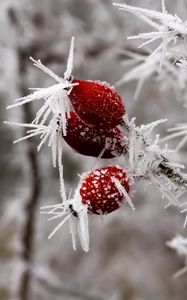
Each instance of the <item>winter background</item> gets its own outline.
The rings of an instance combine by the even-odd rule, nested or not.
[[[136,192],[133,200],[137,210],[133,211],[127,206],[103,218],[97,217],[90,217],[90,231],[91,243],[89,252],[85,253],[80,249],[73,251],[68,226],[63,227],[50,241],[46,238],[54,227],[54,223],[47,222],[45,217],[39,213],[39,208],[43,205],[60,201],[58,175],[51,163],[50,151],[46,147],[38,154],[36,150],[37,139],[13,145],[12,141],[23,135],[23,130],[2,124],[4,120],[31,120],[36,107],[32,105],[7,111],[6,106],[11,104],[14,99],[28,94],[27,87],[46,87],[53,83],[47,76],[32,66],[29,56],[40,59],[61,77],[65,69],[71,36],[75,36],[74,76],[83,79],[102,80],[114,84],[127,72],[128,68],[123,65],[126,58],[125,49],[137,51],[137,41],[128,41],[126,36],[149,30],[148,26],[135,17],[112,6],[112,0],[0,0],[0,54],[1,58],[0,71],[1,76],[0,87],[1,108],[0,113],[1,122],[0,173],[1,198],[0,213],[0,299],[5,300],[45,300],[76,299],[91,300],[186,300],[187,274],[175,280],[172,275],[184,266],[184,260],[165,244],[177,234],[186,235],[186,231],[183,227],[184,216],[172,207],[164,210],[165,203],[158,192],[152,186],[146,187],[140,181],[136,186]],[[135,116],[137,124],[144,124],[160,119],[168,118],[167,122],[158,127],[158,132],[164,137],[168,128],[179,122],[185,122],[187,113],[172,85],[163,91],[156,80],[150,78],[143,87],[138,100],[134,101],[135,82],[129,82],[117,88],[124,100],[130,117]],[[64,156],[65,178],[67,189],[74,188],[78,181],[77,173],[81,173],[90,169],[95,159],[83,157],[72,150],[64,143]],[[171,14],[177,13],[183,20],[187,19],[187,1],[166,0],[166,5]],[[161,6],[160,1],[146,0],[128,0],[127,4],[160,10]],[[186,164],[186,149],[185,145],[179,154],[174,153],[176,161]],[[174,150],[180,140],[174,140],[168,143]]]

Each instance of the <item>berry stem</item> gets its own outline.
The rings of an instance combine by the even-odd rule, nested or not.
[[[167,161],[167,159],[165,158],[163,158],[163,162],[159,164],[159,165],[156,171],[157,175],[162,174],[166,176],[170,179],[175,183],[181,186],[182,187],[187,187],[187,177],[182,173],[178,170],[176,170],[171,167],[166,165]]]

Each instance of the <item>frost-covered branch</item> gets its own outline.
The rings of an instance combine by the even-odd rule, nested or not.
[[[167,148],[167,144],[162,150],[159,145],[159,135],[154,136],[152,133],[154,128],[166,120],[160,120],[146,125],[136,126],[134,117],[130,122],[123,106],[122,101],[119,95],[105,83],[86,81],[78,81],[79,89],[74,88],[74,84],[71,83],[71,75],[73,63],[73,57],[74,39],[72,39],[70,49],[67,68],[63,79],[59,77],[50,70],[39,61],[32,60],[34,65],[49,75],[58,82],[57,84],[45,89],[38,89],[30,95],[17,100],[15,104],[9,108],[14,108],[20,105],[26,105],[32,101],[44,99],[44,102],[31,123],[16,123],[6,122],[12,125],[21,126],[27,128],[27,135],[14,142],[18,142],[35,136],[39,136],[41,140],[37,148],[39,150],[48,140],[48,146],[51,147],[52,153],[53,166],[58,165],[59,169],[60,185],[60,189],[62,202],[58,204],[46,206],[42,209],[42,213],[49,215],[49,220],[59,220],[58,224],[49,236],[50,239],[68,220],[70,226],[70,230],[74,251],[76,248],[76,235],[79,236],[82,248],[85,252],[89,250],[89,241],[88,216],[90,213],[97,214],[107,214],[120,207],[126,201],[133,210],[134,208],[131,198],[128,194],[131,190],[134,180],[145,180],[148,184],[152,183],[161,193],[162,197],[168,201],[167,206],[173,205],[180,208],[180,197],[187,191],[187,175],[181,172],[181,167],[173,162],[169,156],[172,151]],[[119,166],[108,166],[82,175],[78,186],[72,198],[67,199],[66,194],[63,176],[62,153],[62,136],[66,136],[67,132],[67,120],[70,115],[70,101],[69,96],[71,91],[79,93],[78,98],[78,107],[81,107],[80,102],[86,97],[83,103],[82,110],[89,97],[93,102],[100,99],[96,106],[101,102],[104,93],[112,110],[115,103],[115,113],[118,114],[118,110],[121,111],[117,127],[111,128],[117,130],[116,135],[112,137],[111,142],[115,143],[119,143],[123,151],[117,152],[116,162],[119,162]],[[90,103],[86,113],[88,114],[87,125],[76,117],[76,122],[72,124],[70,135],[74,135],[74,130],[87,126],[85,131],[75,131],[78,135],[84,136],[85,142],[84,147],[87,147],[89,139],[85,137],[95,128],[96,132],[96,136],[91,136],[96,144],[100,142],[101,136],[105,139],[103,145],[104,151],[107,143],[107,136],[102,134],[110,131],[106,128],[101,134],[101,129],[99,124],[89,125],[90,117],[93,114],[95,121],[95,105],[92,113],[90,110]],[[150,63],[149,72],[144,74],[145,78],[153,74],[155,65],[159,63],[159,57],[155,60],[150,61],[150,57],[144,61],[145,65]],[[106,114],[103,113],[103,106],[98,113],[102,114],[102,118],[106,119]],[[128,76],[129,80],[135,76],[137,69]],[[142,61],[142,56],[130,55],[134,58]],[[81,111],[80,119],[85,117],[85,112]],[[80,139],[72,142],[80,143]],[[108,115],[110,118],[110,111],[107,111]],[[163,62],[168,68],[167,62]],[[75,109],[72,102],[72,110]],[[111,123],[105,123],[106,126]],[[102,158],[100,154],[98,159]]]
[[[177,207],[181,210],[183,204],[180,203],[180,198],[187,190],[187,175],[181,172],[181,166],[174,163],[168,156],[173,152],[167,149],[166,145],[162,150],[159,145],[159,135],[154,136],[152,132],[154,128],[166,120],[160,120],[146,125],[136,126],[134,117],[130,122],[126,114],[121,128],[125,141],[125,153],[120,159],[120,164],[127,172],[129,178],[129,182],[132,186],[135,180],[145,180],[149,184],[153,184],[167,201],[166,207],[173,205]],[[88,203],[84,203],[81,192],[83,182],[89,172],[82,175],[78,186],[72,198],[60,204],[49,205],[41,208],[41,213],[49,216],[49,221],[54,220],[59,220],[58,224],[54,229],[49,236],[49,238],[53,237],[58,230],[68,221],[70,226],[70,230],[72,237],[73,248],[76,250],[76,235],[78,234],[83,251],[89,251],[89,241],[88,218],[90,213],[89,208],[89,204],[92,198],[90,193],[95,192],[95,186],[98,186],[97,180],[94,178],[94,186],[91,185],[91,176],[89,180],[89,190],[86,194]],[[116,177],[112,175],[111,180],[115,185],[117,192],[124,195],[124,199],[130,206],[133,210],[135,208],[127,192]],[[99,176],[99,172],[95,171],[96,176]],[[185,208],[182,209],[186,212]],[[186,225],[186,220],[184,226]]]
[[[173,162],[169,157],[172,151],[167,148],[167,144],[163,149],[160,148],[159,141],[159,134],[153,137],[152,132],[155,127],[166,120],[161,120],[151,123],[147,125],[136,126],[133,118],[130,122],[126,116],[125,118],[123,127],[124,131],[124,136],[127,136],[126,140],[127,146],[127,150],[126,154],[128,157],[129,167],[129,171],[132,177],[139,179],[143,179],[150,183],[154,184],[158,189],[161,193],[163,198],[165,198],[168,202],[168,206],[172,204],[176,206],[180,205],[179,199],[187,190],[187,175],[180,171],[181,166]]]
[[[114,3],[120,10],[129,12],[139,18],[153,28],[153,31],[145,33],[140,33],[136,35],[130,37],[127,39],[138,39],[143,40],[139,47],[140,48],[146,45],[150,44],[155,41],[160,41],[160,43],[154,50],[151,56],[154,56],[157,52],[161,51],[161,58],[159,66],[159,70],[160,72],[164,61],[167,60],[166,54],[169,49],[171,56],[175,61],[182,59],[186,59],[186,55],[187,45],[186,43],[187,39],[187,23],[185,20],[184,22],[176,15],[172,15],[167,12],[164,0],[161,1],[162,7],[162,12],[159,12],[138,7],[130,6],[125,3],[121,4],[117,3]]]

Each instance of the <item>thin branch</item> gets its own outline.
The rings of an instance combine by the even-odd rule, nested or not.
[[[19,296],[21,300],[29,300],[30,298],[29,294],[30,290],[31,273],[30,270],[29,265],[31,265],[33,257],[33,247],[35,231],[35,217],[37,206],[38,208],[39,197],[41,189],[41,185],[39,167],[35,148],[36,148],[32,141],[28,139],[26,142],[27,144],[27,159],[29,163],[30,183],[30,192],[28,197],[25,201],[25,208],[24,206],[25,214],[25,224],[23,229],[22,238],[22,248],[23,246],[22,254],[22,258],[26,266],[25,270],[22,276],[20,285]],[[27,50],[18,49],[19,75],[22,79],[20,87],[20,94],[24,96],[27,92],[23,79],[26,75],[26,65],[28,60],[29,54]],[[31,122],[33,118],[32,108],[32,104],[28,103],[23,106],[23,114],[25,122]]]

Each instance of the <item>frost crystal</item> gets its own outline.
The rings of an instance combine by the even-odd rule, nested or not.
[[[167,245],[171,248],[175,250],[176,250],[177,254],[184,257],[185,259],[185,267],[180,270],[174,274],[174,277],[177,278],[181,276],[182,275],[187,272],[187,238],[181,237],[183,236],[177,235],[179,236],[174,237],[171,241],[167,242]]]
[[[132,209],[133,210],[135,210],[135,208],[133,203],[130,197],[126,191],[125,189],[117,178],[113,177],[111,178],[115,185],[117,189],[125,198],[125,199],[129,205]]]
[[[185,123],[178,123],[180,124],[176,124],[175,127],[168,129],[168,132],[170,132],[170,134],[162,139],[162,142],[168,141],[168,140],[180,137],[183,137],[179,144],[178,145],[176,149],[178,151],[182,148],[187,141],[187,124]]]
[[[55,234],[66,222],[67,221],[69,221],[70,231],[72,238],[73,249],[76,250],[76,237],[77,233],[78,233],[82,248],[85,252],[89,251],[89,239],[88,222],[88,218],[87,205],[82,204],[82,199],[80,193],[80,185],[79,185],[76,190],[73,198],[71,199],[66,200],[65,202],[53,205],[45,206],[41,208],[41,212],[42,214],[46,214],[50,216],[48,220],[62,219],[62,220],[54,229],[51,233],[48,238],[52,238]]]
[[[162,67],[162,71],[163,72],[159,73],[159,67],[161,59],[162,53],[163,52],[159,51],[152,56],[150,50],[145,54],[136,53],[135,51],[129,51],[125,50],[123,53],[130,58],[122,64],[125,65],[130,65],[133,67],[116,83],[119,85],[132,81],[138,81],[137,87],[134,96],[135,100],[137,100],[143,86],[146,81],[150,80],[150,78],[154,79],[159,85],[162,90],[168,90],[172,88],[176,95],[176,99],[179,101],[187,102],[187,94],[186,90],[187,80],[187,71],[184,64],[175,63],[171,58],[171,53],[169,52],[166,53],[166,59],[163,63]]]
[[[130,6],[124,3],[123,4],[113,3],[121,10],[129,12],[133,14],[139,18],[152,27],[154,31],[149,32],[145,33],[141,33],[137,35],[129,37],[129,39],[139,39],[144,41],[139,47],[140,48],[153,42],[161,39],[161,43],[159,44],[151,55],[152,56],[161,50],[161,54],[162,52],[159,68],[160,72],[163,65],[163,63],[166,59],[166,55],[168,48],[172,54],[172,58],[176,61],[180,59],[186,59],[186,54],[187,46],[186,48],[187,30],[187,21],[183,22],[177,15],[172,15],[167,12],[165,5],[165,1],[163,0],[161,1],[162,7],[162,12],[159,12],[138,7]]]
[[[187,186],[187,175],[183,174],[180,170],[180,166],[173,163],[168,157],[171,151],[167,149],[167,146],[163,149],[160,148],[159,143],[159,135],[156,135],[155,140],[151,135],[154,128],[159,124],[167,120],[161,120],[151,123],[147,125],[136,126],[133,118],[130,122],[127,117],[127,115],[124,119],[123,129],[125,137],[128,136],[127,149],[127,153],[129,164],[129,172],[133,178],[138,179],[143,179],[150,183],[154,184],[158,188],[162,195],[168,202],[168,206],[172,204],[176,206],[180,206],[179,199],[183,194],[186,190]]]
[[[39,135],[41,140],[37,148],[38,152],[44,143],[48,140],[48,145],[52,151],[52,158],[54,168],[58,164],[60,176],[61,193],[63,194],[63,199],[66,199],[64,183],[63,178],[62,153],[62,141],[61,134],[66,135],[66,124],[67,118],[70,114],[70,103],[68,95],[71,92],[72,86],[77,85],[70,82],[73,65],[74,37],[72,37],[67,65],[67,68],[64,74],[64,78],[60,77],[54,73],[48,68],[42,64],[40,60],[36,61],[34,58],[30,58],[35,66],[54,79],[58,83],[47,88],[40,88],[36,89],[33,93],[27,96],[17,99],[15,104],[11,105],[7,107],[9,109],[17,107],[33,101],[42,100],[44,101],[37,113],[33,121],[29,124],[20,123],[12,122],[4,122],[9,124],[23,127],[28,128],[27,135],[13,142],[15,143]]]
[[[15,100],[16,103],[7,107],[9,109],[17,107],[33,101],[44,99],[44,103],[36,114],[35,118],[30,125],[34,125],[32,126],[38,125],[38,128],[43,128],[43,125],[47,123],[50,128],[52,123],[49,121],[50,115],[55,116],[60,115],[61,122],[63,133],[66,136],[66,124],[67,116],[69,116],[70,110],[70,105],[68,95],[71,91],[72,87],[77,84],[73,84],[68,80],[70,80],[73,64],[73,57],[74,41],[72,37],[67,66],[67,68],[64,74],[64,78],[60,77],[54,73],[48,68],[42,64],[40,60],[36,61],[35,59],[31,58],[35,66],[40,69],[54,79],[58,83],[47,88],[40,88],[36,89],[33,93],[27,96]],[[24,125],[28,128],[28,124],[22,124]]]

